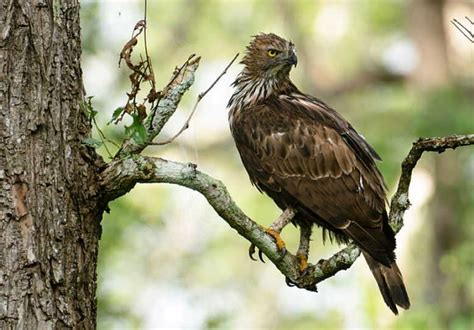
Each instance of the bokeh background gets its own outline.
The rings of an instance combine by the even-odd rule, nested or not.
[[[383,302],[375,282],[362,258],[351,269],[321,283],[318,294],[287,287],[282,276],[271,263],[252,262],[247,255],[248,243],[217,216],[201,195],[182,187],[167,185],[138,185],[132,192],[110,204],[111,213],[104,217],[98,269],[98,327],[102,329],[169,328],[204,329],[208,328],[227,329],[474,329],[474,150],[470,147],[440,154],[425,154],[415,171],[410,192],[412,204],[398,239],[397,255],[412,302],[412,308],[395,318]],[[344,115],[375,148],[384,160],[380,165],[392,196],[396,185],[402,160],[416,137],[474,133],[474,45],[449,22],[456,18],[473,32],[474,27],[464,16],[474,20],[473,1],[411,0],[336,0],[268,1],[148,0],[148,45],[159,87],[166,84],[175,66],[181,65],[192,52],[203,57],[195,83],[158,139],[170,137],[180,128],[199,94],[215,79],[236,52],[242,53],[251,36],[261,32],[273,32],[292,40],[297,46],[299,63],[291,77],[301,89],[324,100]],[[200,104],[189,129],[171,145],[148,148],[145,153],[173,160],[196,163],[200,169],[223,181],[236,201],[248,215],[263,225],[269,225],[280,212],[273,203],[251,186],[240,162],[228,128],[226,104],[232,92],[230,85],[242,67],[235,64]],[[87,1],[82,1],[83,68],[85,88],[99,114],[99,124],[112,140],[121,141],[127,119],[117,126],[107,124],[114,109],[125,104],[128,85],[127,70],[117,66],[120,51],[137,21],[143,18],[144,1]],[[339,248],[330,244],[322,245],[320,231],[315,229],[310,259],[314,262],[335,252]],[[282,234],[292,251],[297,248],[298,230],[288,227]],[[110,156],[100,147],[99,151],[107,161]]]

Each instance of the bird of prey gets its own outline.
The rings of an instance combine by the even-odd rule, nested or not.
[[[272,33],[254,36],[241,63],[245,66],[233,84],[234,92],[228,103],[230,128],[243,164],[249,175],[251,181],[260,191],[265,193],[286,213],[295,214],[287,220],[279,219],[266,231],[275,238],[278,247],[284,250],[284,243],[279,235],[284,226],[291,221],[300,228],[300,244],[297,253],[302,271],[307,265],[311,228],[315,224],[323,228],[323,239],[328,233],[330,238],[342,243],[354,242],[361,250],[376,280],[384,300],[390,309],[397,315],[397,306],[408,309],[410,304],[401,273],[395,261],[395,235],[389,224],[386,209],[386,197],[384,180],[375,163],[380,157],[358,132],[337,112],[317,98],[303,93],[291,82],[289,75],[291,68],[298,63],[294,44]]]

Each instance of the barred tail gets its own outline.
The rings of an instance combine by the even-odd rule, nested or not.
[[[391,263],[390,268],[378,262],[365,252],[363,253],[368,265],[374,276],[384,300],[388,307],[392,310],[394,314],[398,314],[397,305],[407,310],[410,306],[410,302],[403,280],[402,275],[395,261]]]

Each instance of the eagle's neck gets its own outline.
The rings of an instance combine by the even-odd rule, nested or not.
[[[255,105],[273,95],[277,96],[281,94],[292,90],[296,88],[289,79],[289,73],[283,73],[279,75],[266,76],[262,74],[258,76],[250,72],[245,68],[237,77],[232,85],[235,89],[233,94],[229,101],[227,106],[231,112],[239,111],[243,108]]]

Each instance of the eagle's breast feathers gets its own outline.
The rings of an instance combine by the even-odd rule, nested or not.
[[[261,190],[270,195],[279,204],[299,203],[297,207],[303,210],[307,217],[313,217],[312,221],[335,232],[336,237],[343,241],[350,236],[350,230],[365,231],[364,235],[356,237],[367,237],[372,243],[372,250],[380,250],[381,257],[394,248],[394,242],[385,239],[381,229],[386,221],[384,184],[382,176],[374,164],[375,152],[355,130],[339,115],[320,101],[298,93],[288,95],[270,96],[258,104],[240,108],[235,112],[231,112],[232,122],[231,129],[240,155],[252,182]],[[336,234],[341,231],[345,233],[342,238]],[[279,201],[278,198],[292,200]],[[359,147],[353,148],[354,143]]]

